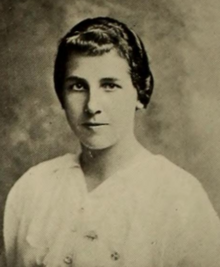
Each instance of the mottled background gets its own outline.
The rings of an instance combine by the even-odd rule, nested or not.
[[[20,175],[30,167],[42,161],[75,149],[77,144],[75,138],[70,131],[62,111],[54,93],[52,78],[53,64],[58,39],[74,24],[84,18],[98,16],[110,16],[122,20],[134,29],[142,38],[148,50],[156,82],[155,90],[151,104],[146,112],[140,112],[137,116],[137,125],[136,130],[138,137],[144,145],[154,152],[163,154],[176,163],[193,174],[200,180],[207,192],[216,210],[220,215],[220,144],[219,140],[220,122],[220,74],[220,1],[190,0],[179,1],[169,0],[125,0],[121,1],[81,0],[77,1],[69,0],[64,1],[60,0],[6,0],[1,0],[0,7],[0,164],[0,225],[2,220],[5,198],[10,188]]]

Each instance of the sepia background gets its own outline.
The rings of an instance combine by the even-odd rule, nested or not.
[[[7,193],[16,180],[31,166],[43,161],[76,149],[77,143],[66,122],[65,117],[54,92],[52,76],[54,59],[58,41],[69,28],[80,20],[87,17],[102,16],[109,16],[123,21],[135,30],[142,38],[146,46],[155,78],[155,89],[151,103],[147,111],[139,111],[137,115],[136,132],[139,140],[149,149],[153,152],[163,154],[172,161],[193,174],[202,183],[219,215],[220,215],[220,103],[220,1],[190,0],[181,1],[169,0],[111,0],[95,0],[91,1],[85,0],[55,0],[2,0],[0,4],[0,154],[0,227],[1,230],[4,206]],[[2,231],[0,231],[0,251],[2,246]]]

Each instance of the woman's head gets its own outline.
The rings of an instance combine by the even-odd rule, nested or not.
[[[113,19],[105,17],[97,17],[99,18],[88,19],[84,20],[75,26],[62,38],[58,48],[58,51],[55,63],[54,78],[55,87],[59,100],[64,108],[63,95],[63,85],[66,69],[66,65],[69,55],[73,53],[77,55],[90,56],[99,56],[109,52],[114,49],[116,50],[119,55],[127,61],[130,71],[130,76],[133,84],[137,91],[139,101],[146,107],[149,102],[153,89],[153,77],[150,69],[147,55],[142,42],[138,36],[124,24]]]

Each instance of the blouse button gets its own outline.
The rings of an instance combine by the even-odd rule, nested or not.
[[[87,238],[91,240],[92,241],[99,239],[98,238],[98,236],[95,231],[91,231],[89,232],[84,236]]]
[[[68,265],[72,264],[73,261],[71,256],[66,256],[64,259],[64,263]]]
[[[113,252],[111,255],[112,260],[117,261],[120,257],[119,253],[117,252]]]

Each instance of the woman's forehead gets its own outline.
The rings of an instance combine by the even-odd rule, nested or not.
[[[91,56],[80,54],[70,53],[67,59],[66,68],[66,76],[75,75],[81,77],[85,76],[89,77],[93,76],[98,77],[98,76],[103,77],[122,77],[126,76],[130,73],[129,70],[129,66],[126,59],[122,58],[115,49],[101,55],[95,56]]]

